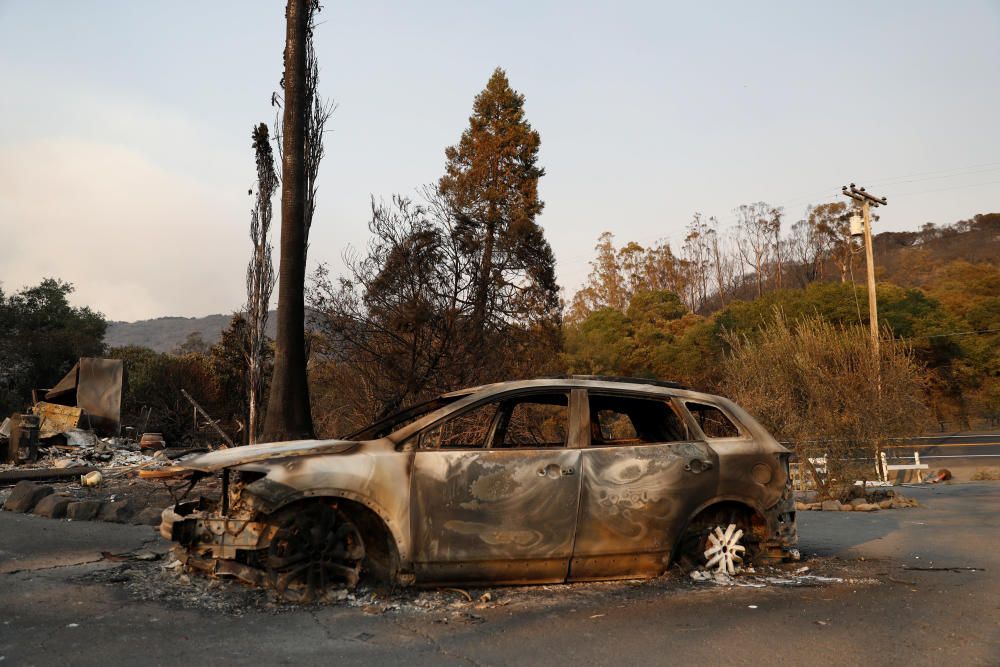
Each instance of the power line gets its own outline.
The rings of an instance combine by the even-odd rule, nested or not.
[[[963,177],[1000,170],[1000,161],[983,163],[939,170],[926,171],[867,180],[867,182],[877,184],[889,184],[888,190],[895,197],[904,197],[1000,184],[1000,180],[980,183],[951,186],[944,188],[897,193],[891,191],[892,186],[924,181]],[[804,205],[818,205],[835,202],[842,193],[825,190],[814,195],[792,197],[781,203],[775,204],[774,207],[783,209],[787,212],[794,207]],[[669,234],[656,234],[651,236],[631,240],[644,246],[654,243],[665,241],[670,242]],[[739,223],[739,218],[733,213],[723,216],[705,216],[728,224]],[[579,253],[565,258],[571,261],[587,258],[593,258],[591,254],[584,255]]]
[[[867,183],[880,184],[886,184],[892,182],[896,185],[905,183],[946,178],[952,178],[998,170],[1000,170],[1000,162],[988,162],[978,164],[927,171],[878,178],[864,179]],[[784,206],[793,205],[800,202],[810,203],[816,199],[826,196],[829,191],[825,190],[812,195],[801,195],[787,198]],[[835,193],[828,196],[832,199],[841,193]],[[911,181],[905,179],[917,179]]]
[[[954,332],[950,332],[935,334],[921,335],[898,338],[895,340],[906,340],[927,339],[945,337],[953,337],[971,335],[976,335],[990,333],[996,333],[1000,332],[1000,328],[994,328],[992,329],[986,329],[970,331]]]
[[[954,167],[946,169],[920,172],[887,177],[869,179],[865,179],[868,183],[884,184],[890,181],[941,174],[946,174],[950,172],[963,172],[969,170],[985,168],[1000,168],[1000,162],[989,162],[974,165],[970,165],[962,167]]]
[[[881,184],[882,188],[894,185],[900,185],[904,184],[962,177],[976,175],[984,173],[994,172],[1000,170],[1000,166],[989,168],[959,173],[932,176],[902,180],[898,180],[895,182]]]
[[[974,184],[970,184],[937,189],[929,190],[921,190],[905,193],[895,193],[893,197],[905,197],[920,194],[927,194],[969,188],[1000,184],[1000,180],[996,181],[992,181]]]

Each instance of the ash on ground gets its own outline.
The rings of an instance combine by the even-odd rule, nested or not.
[[[754,568],[732,577],[715,573],[693,576],[676,568],[655,579],[525,586],[470,587],[466,588],[445,587],[431,589],[374,587],[363,584],[353,591],[331,589],[323,601],[305,605],[282,602],[271,590],[251,587],[231,579],[218,579],[187,571],[172,555],[140,552],[126,556],[117,564],[76,578],[78,583],[97,583],[122,589],[133,599],[158,602],[174,608],[196,609],[236,616],[252,613],[278,614],[332,606],[355,608],[366,614],[417,614],[431,616],[436,623],[478,624],[487,621],[479,612],[505,607],[527,610],[555,606],[594,606],[619,604],[652,596],[671,595],[731,594],[742,588],[778,591],[789,588],[879,585],[888,573],[886,564],[873,561],[847,561],[836,558],[813,558],[806,562]]]

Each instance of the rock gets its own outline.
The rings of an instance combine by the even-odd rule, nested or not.
[[[6,500],[3,507],[3,510],[27,513],[31,511],[40,500],[54,492],[52,486],[44,486],[28,481],[21,481],[16,484],[11,493]]]
[[[841,508],[841,504],[836,500],[828,500],[821,503],[821,509],[824,511],[839,511]]]
[[[809,504],[808,509],[811,510],[818,511],[822,509],[822,503],[820,502],[814,502]]]
[[[87,521],[95,519],[101,511],[104,503],[98,500],[86,500],[82,501],[72,502],[66,507],[66,518],[78,521]]]
[[[806,503],[796,501],[795,506],[796,511],[805,511],[809,509],[809,505]]]
[[[162,508],[148,507],[141,511],[132,518],[131,523],[137,525],[159,526],[162,519]]]
[[[64,518],[68,505],[74,500],[71,498],[53,493],[41,499],[34,508],[34,515],[49,518]]]
[[[98,518],[103,521],[118,523],[126,523],[136,514],[137,508],[132,500],[127,497],[117,501],[104,503],[100,511]]]
[[[904,499],[894,499],[891,503],[890,507],[893,509],[899,509],[906,508],[910,506],[908,502]]]
[[[841,504],[840,506],[840,510],[843,511],[854,511],[855,509],[855,505],[849,504]]]
[[[878,506],[882,509],[889,509],[892,507],[893,501],[894,500],[888,499],[882,501],[878,503]]]
[[[857,507],[858,505],[867,504],[867,500],[865,498],[861,497],[862,498],[855,498],[853,499],[848,503],[852,506]]]
[[[875,504],[863,503],[854,506],[854,510],[864,512],[879,511],[879,505]]]

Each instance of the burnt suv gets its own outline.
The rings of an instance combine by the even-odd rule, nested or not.
[[[178,554],[188,566],[273,587],[287,599],[310,600],[332,585],[354,586],[365,573],[396,583],[544,583],[658,576],[676,559],[732,572],[746,559],[780,559],[795,555],[796,532],[786,450],[739,406],[724,398],[653,380],[575,376],[493,384],[450,393],[371,425],[343,440],[312,440],[253,445],[212,452],[181,462],[175,474],[197,478],[222,471],[222,497],[184,502],[164,511],[161,533],[179,544]]]

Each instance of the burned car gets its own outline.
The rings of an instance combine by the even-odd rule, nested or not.
[[[344,440],[311,440],[252,445],[211,452],[180,463],[181,474],[197,477],[222,472],[222,497],[182,502],[164,512],[160,533],[179,544],[178,553],[187,566],[272,587],[289,600],[310,600],[333,586],[354,586],[365,574],[397,584],[538,583],[655,577],[677,560],[732,572],[746,559],[783,559],[795,554],[796,532],[786,450],[741,408],[727,399],[652,380],[574,376],[493,384],[450,393],[376,423]]]

